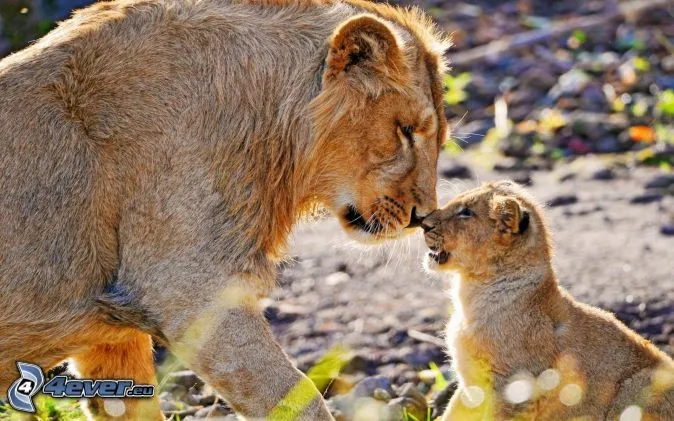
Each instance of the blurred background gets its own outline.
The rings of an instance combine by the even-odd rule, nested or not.
[[[670,0],[511,0],[443,1],[395,2],[422,7],[443,30],[453,34],[454,46],[447,54],[452,67],[445,79],[445,103],[453,138],[440,158],[438,191],[442,203],[456,193],[487,180],[509,178],[527,186],[546,205],[557,253],[555,260],[561,283],[580,300],[605,308],[670,354],[674,349],[674,29],[674,3]],[[446,291],[452,281],[424,273],[420,264],[425,251],[420,234],[377,248],[365,248],[350,241],[330,218],[297,227],[287,262],[279,268],[279,287],[265,303],[268,317],[283,347],[303,371],[307,371],[323,388],[336,414],[348,419],[427,419],[439,413],[452,391],[448,358],[443,349],[442,331],[451,311]],[[0,56],[9,54],[49,31],[73,9],[92,2],[85,0],[0,0]],[[163,351],[156,357],[162,364],[162,405],[167,415],[177,418],[225,416],[232,411],[191,372],[184,369]],[[361,396],[375,396],[374,412],[354,412],[353,402]],[[76,403],[64,409],[44,409],[50,418],[77,417]]]

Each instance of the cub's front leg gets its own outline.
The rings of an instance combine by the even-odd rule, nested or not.
[[[452,397],[440,421],[494,421],[494,416],[492,397],[482,394],[478,396],[479,392],[469,391],[465,388],[461,386],[456,391]]]

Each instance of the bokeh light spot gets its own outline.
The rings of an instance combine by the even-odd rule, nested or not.
[[[620,416],[619,421],[641,421],[642,415],[642,411],[640,407],[636,405],[630,405],[622,412]]]
[[[504,396],[507,401],[514,404],[519,404],[527,401],[532,398],[533,392],[533,384],[531,380],[527,378],[523,379],[518,379],[511,382],[507,385],[504,391]]]
[[[484,391],[481,387],[472,385],[466,388],[460,396],[462,402],[466,407],[471,408],[475,408],[481,405],[485,399],[485,395]]]
[[[124,402],[120,399],[105,399],[103,403],[104,411],[109,415],[113,417],[120,417],[125,414],[126,408]]]
[[[548,391],[555,389],[559,384],[561,380],[561,377],[558,371],[554,369],[547,369],[540,374],[537,379],[537,385],[541,390]]]
[[[583,393],[582,389],[578,384],[571,383],[564,386],[561,390],[559,394],[559,398],[562,403],[567,406],[573,406],[577,405],[581,402]]]

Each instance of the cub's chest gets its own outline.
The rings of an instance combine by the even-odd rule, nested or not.
[[[482,387],[491,387],[493,384],[493,379],[491,361],[488,354],[476,335],[472,327],[467,326],[461,315],[453,315],[448,324],[446,334],[447,344],[454,368],[460,381],[465,385],[474,385]]]

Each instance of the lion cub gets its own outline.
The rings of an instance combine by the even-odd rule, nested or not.
[[[578,302],[559,286],[551,263],[552,247],[541,207],[521,188],[508,180],[484,185],[462,194],[423,220],[426,242],[432,251],[427,257],[426,264],[429,270],[453,271],[459,275],[453,291],[454,312],[447,330],[448,346],[460,382],[442,420],[621,420],[674,420],[674,362],[650,343],[629,329],[607,312]]]

